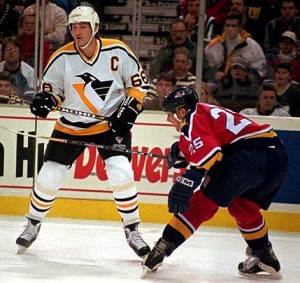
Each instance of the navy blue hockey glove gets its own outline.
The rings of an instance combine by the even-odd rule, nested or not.
[[[46,118],[51,110],[52,110],[58,106],[61,102],[60,98],[56,95],[48,92],[43,91],[41,92],[36,94],[33,99],[30,105],[30,107],[31,113],[39,117]]]
[[[204,171],[190,170],[185,171],[181,176],[178,176],[169,193],[168,200],[168,204],[169,212],[176,214],[185,212],[189,208],[190,204],[190,199],[192,196],[195,189],[199,186],[204,175]]]
[[[109,125],[113,132],[122,134],[128,131],[132,128],[135,121],[137,117],[143,110],[144,109],[142,105],[138,100],[133,97],[127,96],[123,101],[116,112],[110,117]]]
[[[181,154],[179,147],[179,142],[174,142],[176,143],[173,143],[167,156],[167,159],[166,164],[169,169],[173,167],[176,168],[185,168],[188,166],[188,162],[186,160]]]

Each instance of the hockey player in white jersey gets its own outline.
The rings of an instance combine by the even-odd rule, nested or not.
[[[107,39],[100,39],[96,37],[99,25],[99,18],[97,14],[90,6],[79,6],[70,13],[68,21],[69,28],[74,40],[56,51],[51,57],[43,73],[42,79],[41,92],[36,94],[30,106],[31,112],[38,117],[47,117],[49,112],[60,105],[78,110],[110,117],[110,121],[100,121],[92,118],[72,115],[65,112],[56,122],[52,133],[52,137],[89,142],[113,146],[118,145],[131,150],[130,131],[137,117],[143,110],[141,102],[148,88],[148,81],[139,62],[128,46],[119,40]],[[83,151],[83,146],[50,141],[45,152],[44,162],[31,195],[30,208],[26,215],[28,223],[24,231],[16,241],[19,248],[19,254],[25,252],[38,236],[42,221],[46,216],[52,206],[58,191],[64,180],[66,172],[70,166]],[[143,240],[138,230],[138,225],[140,221],[138,206],[137,188],[134,182],[133,173],[130,163],[131,155],[126,153],[97,149],[106,165],[106,171],[113,193],[116,206],[122,220],[126,238],[129,245],[137,255],[143,258],[150,252],[150,248]]]

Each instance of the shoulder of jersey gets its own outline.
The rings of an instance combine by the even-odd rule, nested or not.
[[[128,45],[123,42],[122,41],[117,39],[113,39],[101,38],[101,49],[105,49],[115,47],[122,47],[126,49],[131,50],[128,46]]]
[[[61,47],[54,52],[53,53],[51,56],[49,61],[52,61],[53,59],[58,57],[62,55],[63,54],[76,54],[78,53],[75,48],[74,43],[75,42],[71,42]]]

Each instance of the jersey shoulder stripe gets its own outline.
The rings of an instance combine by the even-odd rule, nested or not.
[[[126,49],[130,50],[132,53],[132,51],[127,44],[126,44],[120,40],[116,39],[101,38],[101,45],[102,49],[104,49],[114,46],[118,45],[124,47]]]
[[[71,42],[61,47],[54,52],[51,56],[49,62],[55,58],[61,55],[62,54],[70,54],[68,53],[72,54],[77,53],[77,50],[76,50],[74,42]]]
[[[77,50],[76,50],[74,42],[71,42],[63,46],[54,52],[51,56],[44,70],[43,75],[46,73],[49,68],[57,59],[63,55],[74,55],[78,54]]]
[[[119,40],[115,39],[101,39],[101,52],[111,52],[116,49],[120,49],[124,51],[136,64],[138,68],[138,71],[140,71],[141,67],[139,63],[132,50],[123,42]]]

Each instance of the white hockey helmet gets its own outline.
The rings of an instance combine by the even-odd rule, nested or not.
[[[76,23],[83,22],[89,22],[92,30],[93,37],[98,31],[100,22],[97,12],[91,7],[89,6],[79,6],[74,9],[73,9],[69,15],[68,20],[68,25],[71,32],[71,24]]]

